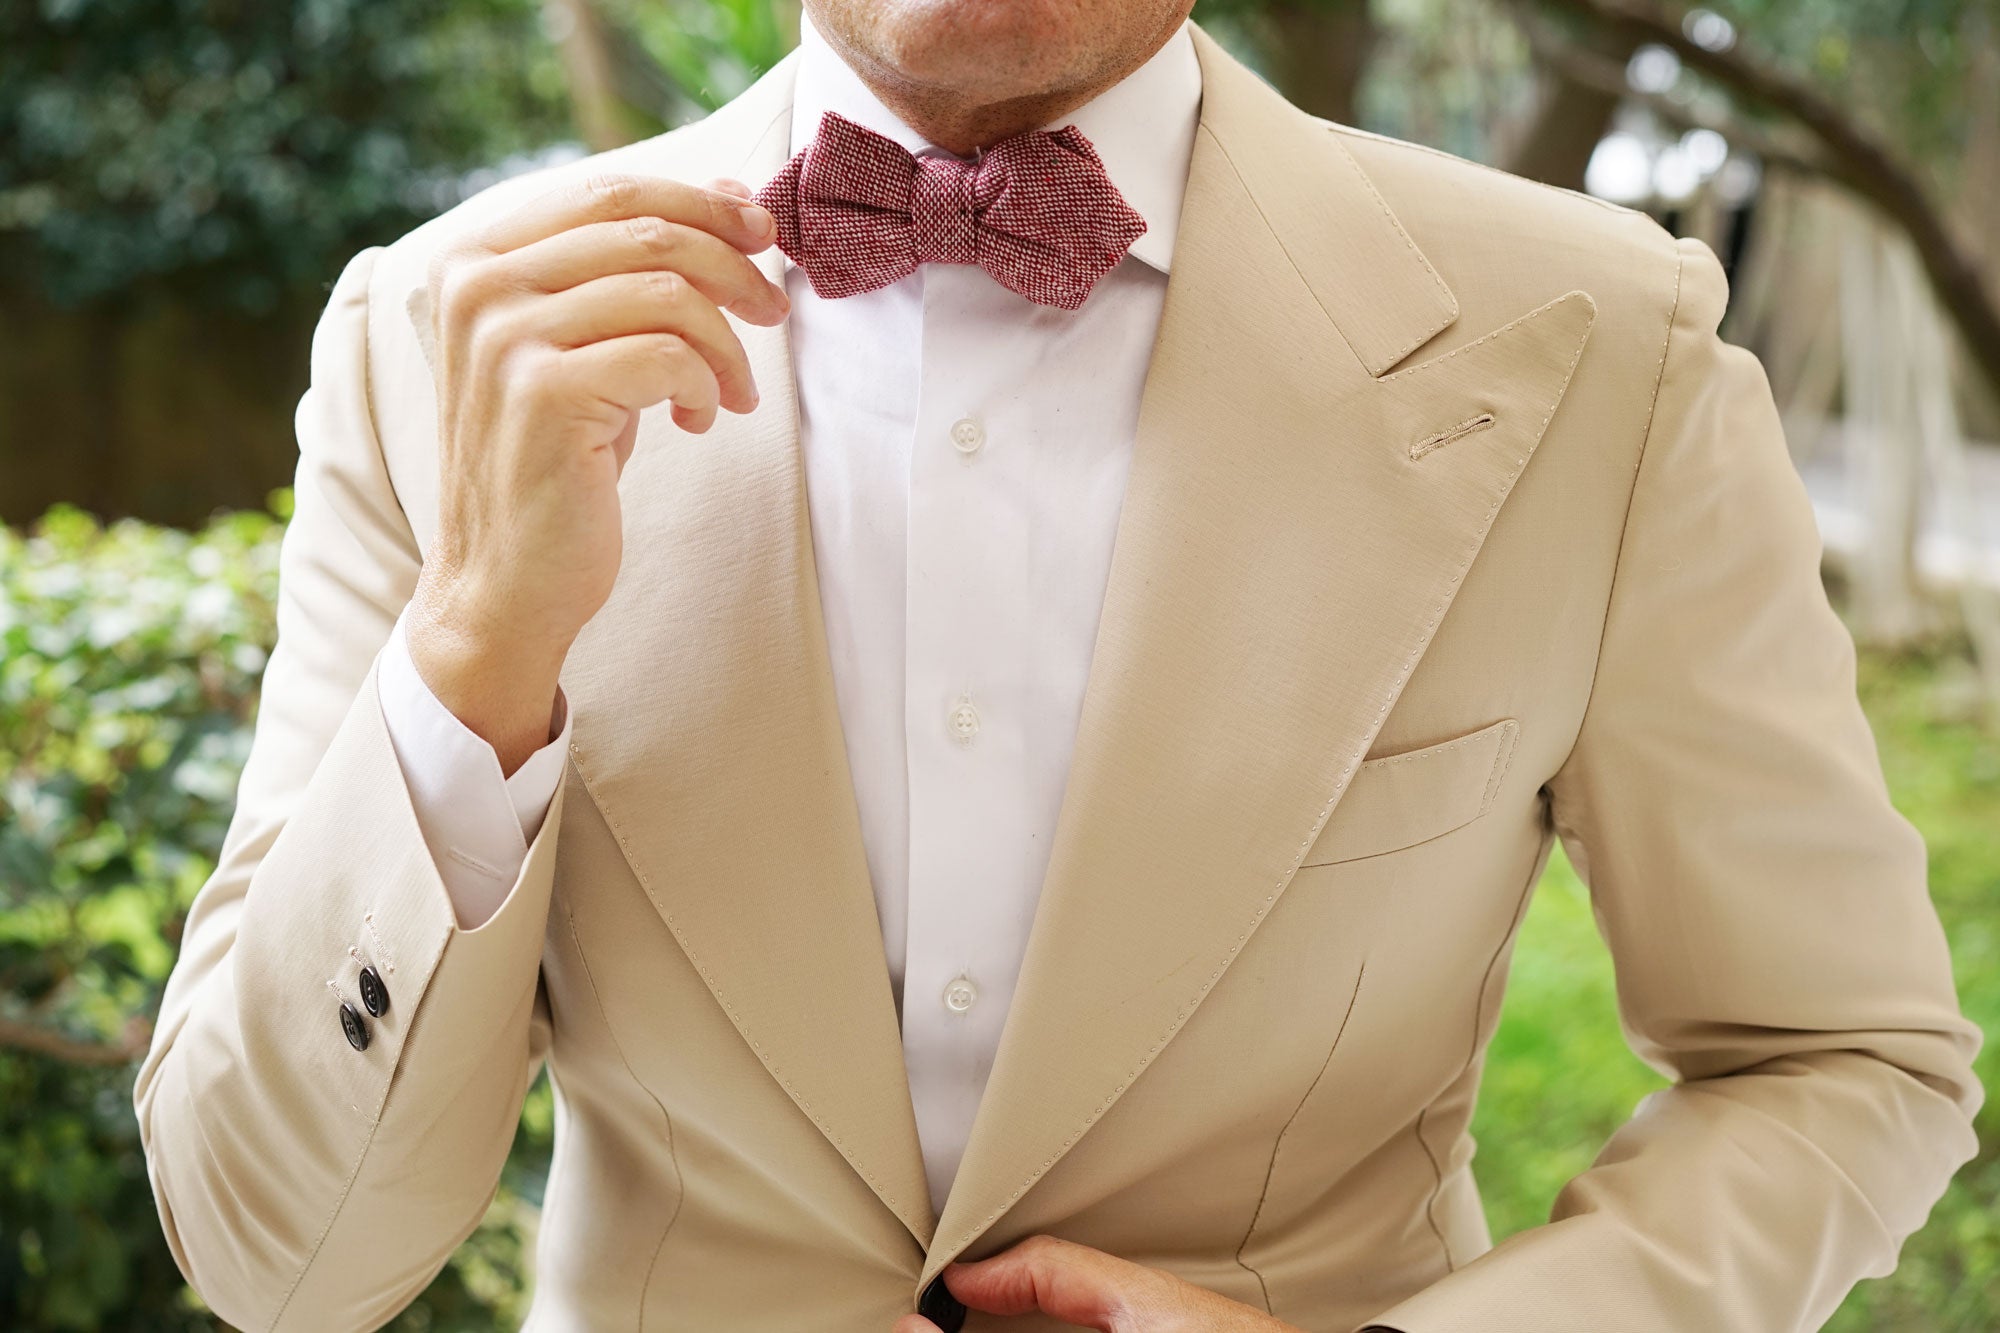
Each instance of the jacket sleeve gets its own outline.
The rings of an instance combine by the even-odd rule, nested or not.
[[[414,587],[421,555],[386,473],[369,403],[368,286],[378,250],[358,254],[337,281],[313,339],[310,387],[299,405],[295,513],[281,544],[276,647],[265,671],[254,736],[219,864],[194,901],[134,1096],[149,1173],[167,1241],[184,1274],[220,1317],[244,1330],[373,1328],[410,1302],[476,1225],[496,1187],[525,1093],[548,1038],[538,974],[564,793],[558,788],[503,906],[475,930],[461,930],[420,828],[384,722],[377,685],[378,653]],[[389,995],[386,1011],[370,1017],[357,981],[363,965],[375,967]],[[342,1003],[362,1019],[369,1040],[358,1050],[343,1033]]]
[[[1854,645],[1822,589],[1817,528],[1759,360],[1716,335],[1728,293],[1721,265],[1702,242],[1685,238],[1665,360],[1626,521],[1592,694],[1571,756],[1547,785],[1555,829],[1590,890],[1598,925],[1614,957],[1621,1019],[1632,1049],[1673,1084],[1649,1096],[1556,1200],[1550,1222],[1516,1235],[1378,1317],[1379,1325],[1409,1333],[1554,1333],[1602,1329],[1769,1333],[1820,1328],[1857,1279],[1886,1275],[1957,1169],[1977,1151],[1971,1121],[1984,1096],[1970,1066],[1981,1036],[1959,1011],[1944,936],[1928,894],[1925,844],[1889,801],[1872,735],[1856,698]]]

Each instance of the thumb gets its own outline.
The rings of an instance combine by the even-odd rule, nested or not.
[[[1137,1266],[1097,1250],[1050,1236],[1033,1236],[993,1257],[973,1263],[948,1265],[943,1274],[948,1289],[969,1308],[996,1315],[1045,1314],[1063,1322],[1109,1333],[1115,1320],[1131,1307],[1135,1274],[1144,1274]]]

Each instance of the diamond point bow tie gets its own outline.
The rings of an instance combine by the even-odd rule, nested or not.
[[[754,196],[776,219],[779,248],[804,271],[818,296],[834,299],[875,290],[905,277],[923,263],[977,263],[1003,286],[1036,303],[1075,311],[1147,227],[1110,181],[1094,148],[1076,127],[1028,132],[1001,141],[969,162],[942,156],[917,157],[893,140],[830,111],[823,113],[815,138]]]

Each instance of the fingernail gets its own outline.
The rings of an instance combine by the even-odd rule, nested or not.
[[[747,226],[754,235],[767,238],[775,235],[775,221],[768,210],[752,202],[744,201],[738,207]]]

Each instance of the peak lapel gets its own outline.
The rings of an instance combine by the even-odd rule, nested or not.
[[[635,451],[620,481],[627,540],[612,598],[579,638],[562,678],[574,711],[573,762],[645,891],[729,1018],[783,1089],[920,1242],[927,1243],[933,1222],[888,974],[833,690],[809,529],[787,332],[737,324],[763,401],[749,416],[722,415],[706,435],[680,433],[664,406],[644,413]],[[790,81],[754,106],[727,109],[748,131],[742,152],[702,153],[714,172],[760,183],[783,165],[789,132],[788,112]],[[783,258],[774,247],[756,259],[768,278],[780,279]]]
[[[991,1230],[984,1253],[1020,1237],[995,1225],[1153,1061],[1207,995],[1278,898],[1375,738],[1565,391],[1595,313],[1590,297],[1576,290],[1448,353],[1391,373],[1394,366],[1457,317],[1457,303],[1332,130],[1294,110],[1197,32],[1205,96],[1162,327],[1152,360],[1070,777],[1019,985],[970,1141],[927,1257],[919,1287]]]

